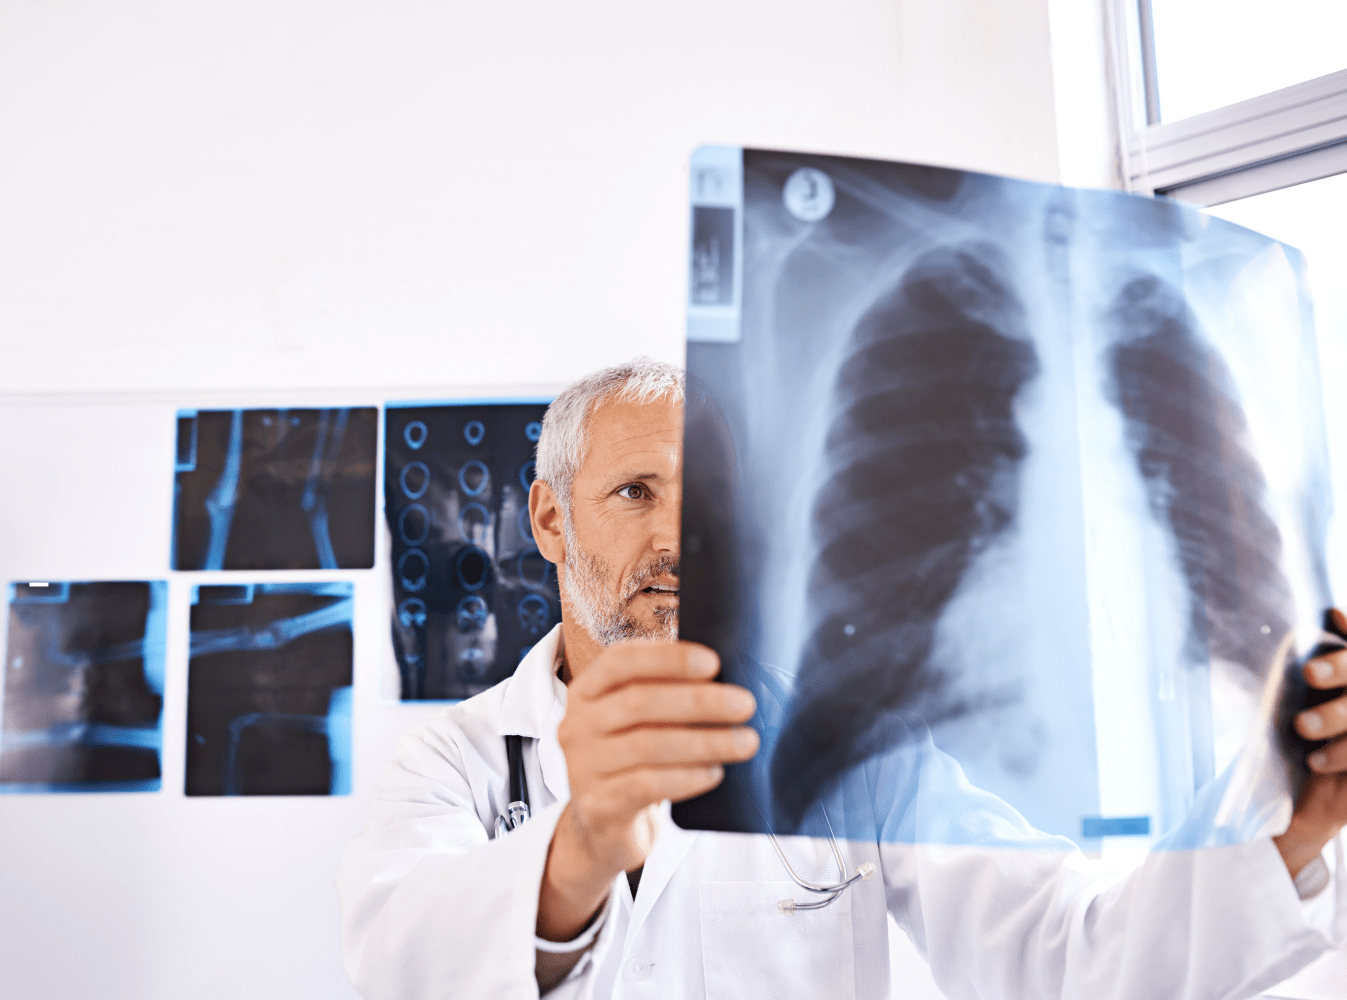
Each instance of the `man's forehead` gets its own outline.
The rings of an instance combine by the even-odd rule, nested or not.
[[[621,400],[604,402],[590,414],[587,452],[580,472],[606,474],[628,473],[633,479],[667,477],[682,461],[682,406],[674,400],[663,398],[648,402]]]

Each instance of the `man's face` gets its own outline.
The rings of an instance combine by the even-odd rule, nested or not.
[[[672,640],[677,639],[682,458],[682,406],[667,399],[650,403],[606,402],[590,415],[588,452],[572,484],[571,509],[566,524],[565,560],[561,575],[563,594],[575,619],[601,646],[635,638]]]

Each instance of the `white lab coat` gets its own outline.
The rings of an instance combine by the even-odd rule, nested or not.
[[[1309,905],[1301,902],[1273,844],[1267,840],[1190,852],[1158,852],[1130,874],[1107,871],[1059,840],[1034,832],[1004,803],[969,786],[951,760],[928,745],[915,768],[866,765],[873,801],[830,801],[829,810],[874,809],[885,832],[873,842],[840,844],[850,869],[871,860],[880,871],[821,910],[781,914],[778,900],[807,897],[789,879],[766,836],[683,831],[664,815],[634,903],[625,877],[616,877],[591,950],[550,997],[877,998],[890,996],[886,914],[891,914],[929,960],[936,981],[949,998],[1115,1000],[1248,997],[1286,978],[1341,939],[1347,904],[1341,878]],[[552,833],[568,794],[566,764],[555,732],[565,710],[566,689],[554,675],[560,627],[533,648],[511,679],[472,699],[450,706],[405,735],[377,788],[367,830],[348,844],[336,879],[342,902],[344,955],[350,978],[367,1000],[536,997],[534,932],[540,883]],[[530,823],[501,840],[489,835],[508,798],[506,734],[525,735],[525,766],[534,812]],[[834,882],[837,871],[827,839],[782,838],[800,877]],[[959,823],[1025,848],[912,846],[912,836]]]

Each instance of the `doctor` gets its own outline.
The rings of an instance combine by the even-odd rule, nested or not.
[[[559,567],[563,623],[535,646],[510,679],[429,719],[405,736],[377,789],[367,830],[348,844],[338,875],[346,969],[368,1000],[453,997],[888,997],[887,913],[891,913],[928,958],[937,982],[950,998],[1235,998],[1255,995],[1343,940],[1347,916],[1339,832],[1347,816],[1347,698],[1299,718],[1307,737],[1339,737],[1318,760],[1288,831],[1278,838],[1192,852],[1158,852],[1126,877],[1086,861],[1070,844],[1034,831],[1004,803],[969,786],[954,763],[927,743],[866,764],[857,784],[828,801],[828,811],[874,816],[875,841],[840,843],[847,873],[871,863],[880,875],[855,884],[822,909],[782,913],[781,899],[809,900],[785,868],[816,882],[839,881],[832,843],[783,837],[780,857],[768,837],[683,831],[669,821],[666,802],[698,795],[721,781],[723,763],[749,759],[757,749],[750,692],[711,682],[719,667],[714,653],[677,637],[683,376],[673,366],[640,361],[590,375],[565,391],[546,413],[530,504],[533,533],[542,553]],[[505,837],[491,836],[512,797],[504,736],[521,736],[533,818]],[[922,824],[999,830],[1006,848],[920,846]],[[1328,688],[1347,684],[1347,653],[1308,666],[1309,683]]]

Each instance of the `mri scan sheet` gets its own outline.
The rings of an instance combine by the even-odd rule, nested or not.
[[[900,163],[707,147],[693,161],[683,573],[682,634],[719,650],[725,677],[755,690],[763,749],[712,793],[675,808],[677,821],[693,827],[969,844],[1019,843],[1049,833],[1097,850],[1108,840],[1191,848],[1253,837],[1286,820],[1294,775],[1283,765],[1275,715],[1287,670],[1315,644],[1329,597],[1323,551],[1330,496],[1315,339],[1299,252],[1182,204]]]
[[[338,569],[372,568],[374,554],[377,409],[371,407],[338,409],[273,409],[181,411],[178,415],[172,566],[178,570]]]
[[[190,632],[185,792],[190,796],[233,795],[342,795],[351,792],[351,691],[353,664],[353,585],[348,582],[198,585],[194,588]]]
[[[162,708],[165,669],[166,587],[165,582],[34,582],[10,583],[8,624],[0,727],[0,792],[130,792],[159,790],[161,780]]]
[[[389,404],[386,411],[385,513],[391,538],[392,594],[392,634],[402,700],[462,699],[485,690],[511,674],[526,652],[561,619],[557,577],[532,540],[527,498],[534,475],[534,454],[548,400],[433,404]]]

